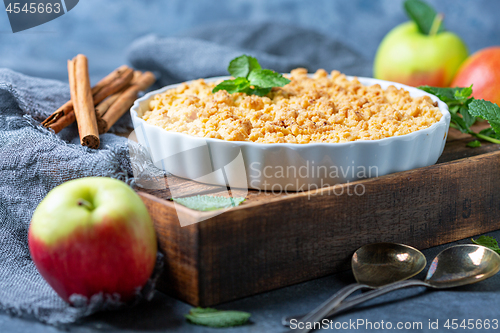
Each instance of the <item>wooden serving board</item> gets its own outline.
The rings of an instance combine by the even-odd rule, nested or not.
[[[181,227],[178,218],[197,220],[205,214],[182,207],[177,212],[172,201],[169,188],[185,196],[200,194],[227,195],[227,189],[172,177],[165,178],[167,189],[138,192],[147,206],[155,224],[161,249],[165,256],[166,269],[158,284],[160,290],[196,306],[208,306],[317,278],[349,268],[351,255],[359,247],[368,243],[385,241],[403,243],[422,249],[458,240],[500,228],[500,145],[483,143],[480,148],[469,148],[465,144],[474,139],[451,129],[443,154],[436,165],[337,186],[335,194],[330,187],[309,192],[281,194],[249,191],[245,202],[240,206],[199,223]],[[352,195],[356,184],[364,184],[365,192],[363,196]]]

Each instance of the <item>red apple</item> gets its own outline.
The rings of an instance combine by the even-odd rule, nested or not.
[[[137,194],[123,182],[109,178],[83,178],[67,182],[51,190],[38,206],[33,215],[28,236],[31,256],[38,270],[50,285],[65,301],[70,302],[70,296],[74,294],[83,295],[89,299],[93,295],[101,293],[108,295],[116,294],[120,296],[120,300],[125,302],[133,298],[135,294],[148,280],[152,273],[156,261],[157,247],[156,236],[151,219],[145,206]]]
[[[500,105],[500,46],[494,46],[478,51],[466,60],[459,69],[452,83],[451,87],[467,87],[473,84],[473,96],[478,99],[484,99]]]

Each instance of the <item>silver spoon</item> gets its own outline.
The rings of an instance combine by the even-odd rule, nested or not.
[[[477,245],[468,244],[466,245],[458,245],[450,247],[444,250],[437,255],[432,262],[427,275],[424,281],[416,280],[399,281],[357,296],[339,306],[320,320],[326,317],[330,317],[364,302],[398,289],[414,286],[423,286],[435,289],[440,289],[456,287],[470,284],[482,281],[496,274],[500,269],[500,255],[493,251],[485,247]],[[308,329],[293,331],[304,333],[311,331]]]
[[[354,253],[351,263],[353,273],[357,283],[346,286],[308,314],[304,315],[285,317],[281,320],[284,326],[290,326],[290,321],[294,319],[301,322],[313,322],[318,321],[324,318],[346,298],[357,290],[367,288],[372,289],[395,282],[408,279],[416,275],[424,269],[426,265],[426,260],[424,255],[416,249],[407,245],[391,243],[376,243],[362,246]]]

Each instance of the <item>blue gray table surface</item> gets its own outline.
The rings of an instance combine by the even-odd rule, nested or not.
[[[168,36],[205,24],[224,21],[276,21],[310,28],[343,41],[371,60],[381,39],[393,26],[407,20],[398,0],[317,0],[311,1],[289,0],[221,0],[216,1],[152,0],[83,0],[70,12],[55,20],[41,26],[15,34],[11,33],[6,14],[0,13],[0,65],[29,75],[66,80],[66,60],[78,53],[85,53],[91,60],[91,79],[95,81],[126,61],[125,51],[130,43],[137,38],[150,33]],[[283,332],[280,322],[281,316],[309,311],[340,288],[355,281],[350,271],[220,305],[218,309],[233,309],[252,312],[251,323],[242,327],[221,330],[189,325],[182,316],[189,311],[190,306],[160,293],[149,303],[141,304],[133,308],[97,314],[76,325],[66,327],[71,332],[229,332]],[[443,325],[447,319],[500,319],[498,307],[500,296],[500,275],[481,283],[448,291],[426,291],[423,287],[402,290],[373,301],[357,309],[339,316],[335,321],[345,323],[360,320],[372,322],[411,323],[422,323],[422,328],[406,330],[412,332],[449,331]],[[498,17],[500,2],[496,0],[430,0],[438,10],[446,14],[446,27],[462,36],[472,52],[491,45],[500,45],[500,21]],[[11,317],[5,313],[0,313],[0,332],[60,332],[57,328],[26,318]],[[445,245],[424,251],[429,262]],[[371,332],[365,327],[349,328],[341,332]],[[439,330],[429,329],[429,322],[439,321]],[[422,272],[417,278],[425,277]]]

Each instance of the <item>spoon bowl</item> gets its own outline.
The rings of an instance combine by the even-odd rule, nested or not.
[[[425,280],[428,284],[435,288],[448,288],[466,285],[478,282],[486,279],[496,274],[500,269],[500,256],[493,251],[481,246],[469,244],[470,245],[459,245],[450,247],[444,250],[437,255],[432,262]]]
[[[374,287],[379,287],[391,283],[408,279],[420,273],[425,267],[427,262],[425,257],[421,252],[414,248],[403,244],[387,243],[374,243],[359,248],[354,254],[352,258],[351,264],[354,276],[356,280],[359,284],[365,284]]]

